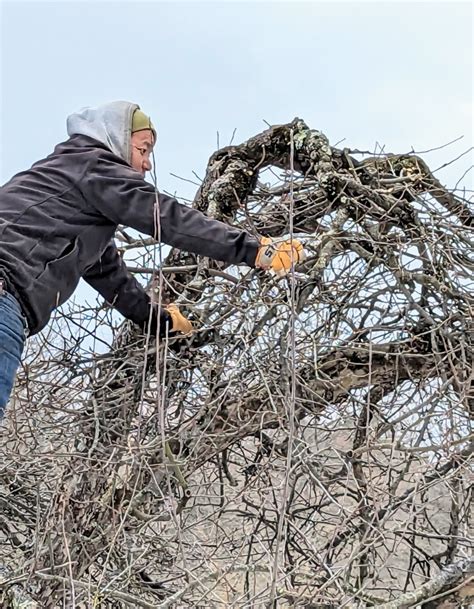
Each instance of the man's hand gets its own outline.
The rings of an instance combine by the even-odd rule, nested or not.
[[[187,319],[180,313],[179,308],[176,304],[170,304],[165,307],[165,309],[169,314],[172,320],[172,324],[171,331],[176,332],[180,332],[186,335],[192,333],[193,329],[191,322]]]
[[[297,239],[283,241],[266,237],[261,238],[261,246],[258,251],[255,264],[257,268],[274,271],[280,277],[285,276],[291,269],[296,264],[303,261],[306,256],[302,244]]]

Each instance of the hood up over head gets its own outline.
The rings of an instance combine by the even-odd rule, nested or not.
[[[86,107],[67,117],[67,132],[69,136],[78,134],[88,136],[97,140],[104,144],[115,154],[130,164],[131,158],[131,150],[130,141],[132,130],[132,119],[134,111],[139,108],[138,104],[125,101],[115,101],[95,107]]]

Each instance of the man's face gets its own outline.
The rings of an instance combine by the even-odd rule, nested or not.
[[[145,176],[146,171],[150,170],[152,166],[150,159],[150,157],[154,144],[153,131],[146,129],[132,133],[131,140],[131,166],[143,176]]]

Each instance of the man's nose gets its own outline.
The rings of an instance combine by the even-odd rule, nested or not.
[[[142,165],[144,171],[150,171],[152,167],[151,161],[148,159],[144,159]]]

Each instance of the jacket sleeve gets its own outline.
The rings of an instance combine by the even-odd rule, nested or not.
[[[83,195],[103,216],[117,224],[123,224],[155,238],[171,246],[232,264],[244,263],[253,268],[260,243],[248,233],[208,217],[199,211],[179,203],[176,199],[160,193],[130,166],[110,152],[103,151],[91,164],[82,180]]]
[[[113,242],[110,242],[97,262],[83,274],[83,279],[104,297],[106,301],[116,309],[125,317],[141,326],[147,322],[150,312],[150,299],[141,285],[128,271]]]

